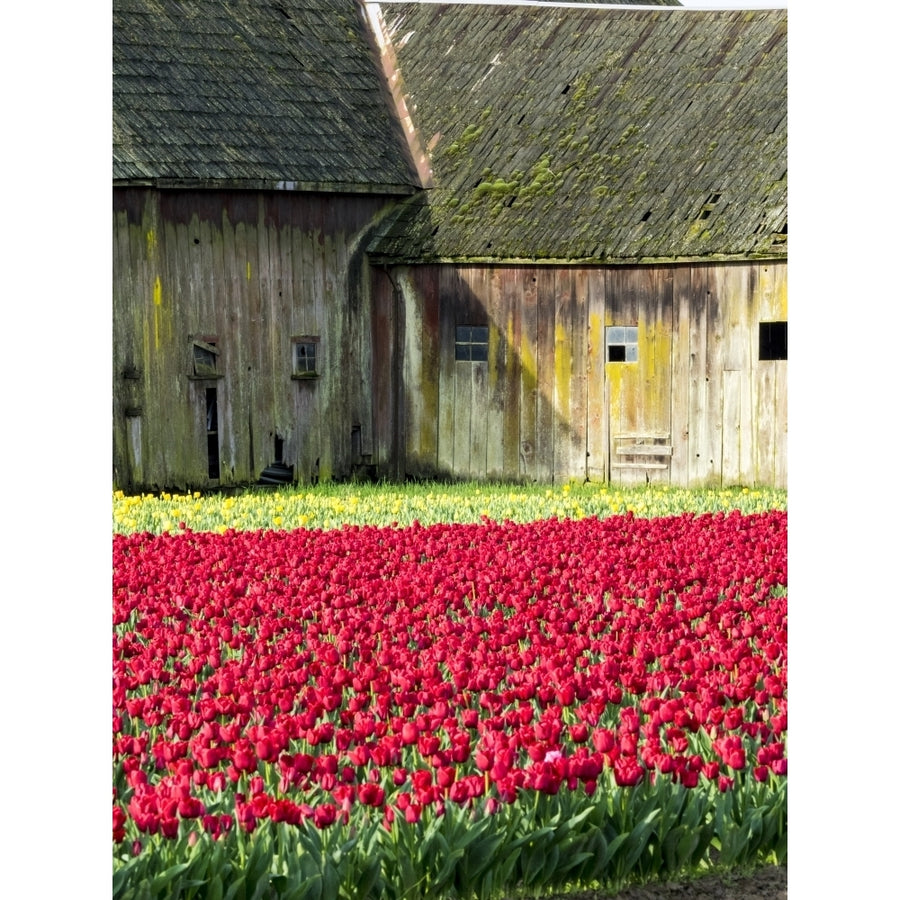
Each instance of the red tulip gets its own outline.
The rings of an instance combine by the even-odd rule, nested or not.
[[[334,804],[326,803],[318,806],[314,809],[313,818],[314,824],[320,829],[325,828],[331,825],[336,821],[338,809]]]
[[[644,769],[636,760],[630,757],[620,757],[613,763],[614,775],[616,784],[621,787],[637,785],[642,780],[644,773]]]
[[[575,743],[584,743],[588,737],[588,727],[583,723],[575,723],[569,727],[569,735],[571,740]]]
[[[416,804],[409,804],[404,811],[404,817],[406,822],[413,824],[420,820],[422,812],[422,807]]]
[[[599,728],[594,731],[592,735],[592,741],[595,748],[598,752],[605,753],[609,753],[615,745],[615,737],[609,729],[603,728]]]
[[[359,802],[368,806],[379,807],[384,803],[385,795],[384,789],[379,785],[372,783],[367,783],[360,786],[358,793]]]

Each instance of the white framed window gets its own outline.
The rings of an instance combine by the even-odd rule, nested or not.
[[[636,362],[638,358],[638,326],[608,326],[606,330],[606,362]]]

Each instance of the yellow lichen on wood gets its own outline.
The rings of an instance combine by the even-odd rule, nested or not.
[[[528,340],[523,333],[521,341],[521,349],[520,358],[522,369],[522,382],[523,388],[527,393],[536,390],[537,384],[537,374],[536,359]]]
[[[672,336],[670,330],[658,323],[638,327],[638,359],[645,382],[654,382],[656,389],[645,393],[644,400],[644,426],[663,431],[668,428],[670,395],[670,372],[672,345]]]
[[[154,318],[154,331],[155,347],[158,351],[160,347],[160,312],[162,305],[162,293],[161,278],[157,276],[154,283],[153,290]]]
[[[787,321],[787,276],[786,267],[761,264],[758,269],[759,277],[751,303],[760,321]]]

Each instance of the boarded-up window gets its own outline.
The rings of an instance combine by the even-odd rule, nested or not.
[[[759,360],[787,360],[787,321],[776,321],[774,322],[759,322]]]
[[[193,364],[193,376],[204,378],[216,378],[218,373],[217,367],[219,351],[214,340],[203,340],[195,339],[192,344]]]
[[[455,359],[465,361],[486,361],[488,357],[488,326],[463,325],[456,328]]]
[[[320,347],[319,337],[306,335],[297,337],[292,339],[292,377],[301,379],[314,378],[319,375],[320,359],[319,347]]]
[[[609,326],[606,330],[607,362],[636,362],[638,358],[637,326]]]

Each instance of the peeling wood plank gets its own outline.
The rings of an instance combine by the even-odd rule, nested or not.
[[[498,337],[504,348],[506,383],[498,383],[496,390],[502,397],[502,445],[503,455],[501,476],[515,481],[522,476],[521,461],[520,418],[523,370],[521,349],[522,333],[522,288],[521,271],[518,267],[503,269],[496,313]]]
[[[587,338],[589,275],[582,267],[573,272],[571,292],[572,309],[569,340],[572,363],[569,414],[569,425],[571,432],[569,443],[569,463],[565,474],[567,478],[583,479],[587,477],[587,438],[588,342]]]
[[[522,363],[522,376],[520,390],[520,474],[523,479],[534,482],[538,476],[538,469],[536,461],[537,447],[536,420],[538,391],[537,351],[538,317],[537,276],[534,268],[524,267],[522,271],[522,294],[521,317],[522,327],[520,351]]]
[[[556,319],[555,272],[542,267],[536,270],[537,303],[536,358],[537,380],[535,422],[535,477],[542,482],[549,482],[553,479],[555,460],[557,418],[554,404],[556,371],[555,366],[555,341]]]
[[[577,341],[573,332],[573,324],[575,313],[574,273],[568,269],[558,269],[555,273],[554,383],[553,400],[556,412],[554,420],[554,454],[553,481],[566,481],[573,473],[573,460],[577,459],[581,428],[576,411],[573,416],[573,403],[577,403],[576,392],[580,385],[576,379],[576,347],[580,351],[584,342]]]
[[[673,272],[673,318],[671,427],[673,448],[670,475],[673,484],[689,484],[690,462],[690,444],[689,439],[691,427],[690,414],[691,379],[691,339],[690,316],[691,292],[691,268],[687,266],[675,266]]]
[[[741,424],[742,396],[742,373],[727,369],[723,373],[723,420],[722,471],[721,480],[723,486],[734,486],[742,483],[741,460],[741,448],[743,434]]]
[[[608,474],[609,443],[607,434],[608,424],[605,372],[605,342],[604,338],[606,317],[605,304],[605,269],[591,271],[588,278],[586,354],[587,400],[586,418],[587,422],[587,477],[592,481],[606,481]]]
[[[509,347],[506,337],[506,317],[502,301],[505,272],[497,267],[484,269],[487,313],[486,319],[489,325],[489,339],[487,373],[487,380],[485,388],[486,408],[486,440],[485,477],[497,481],[504,477],[506,418],[506,399],[510,392],[509,360],[513,355],[513,348]]]
[[[454,305],[458,281],[455,271],[449,267],[441,267],[439,275],[441,363],[440,372],[440,389],[438,461],[439,473],[448,476],[456,472],[455,445],[454,433],[456,428],[455,414],[456,394],[455,363],[453,349],[455,345],[455,316]]]
[[[715,482],[714,461],[709,450],[710,437],[709,408],[709,350],[707,341],[709,314],[708,292],[707,288],[708,274],[707,267],[693,267],[691,271],[691,283],[689,311],[690,344],[690,364],[689,368],[690,386],[688,420],[690,428],[688,446],[689,470],[688,487],[712,486]]]

